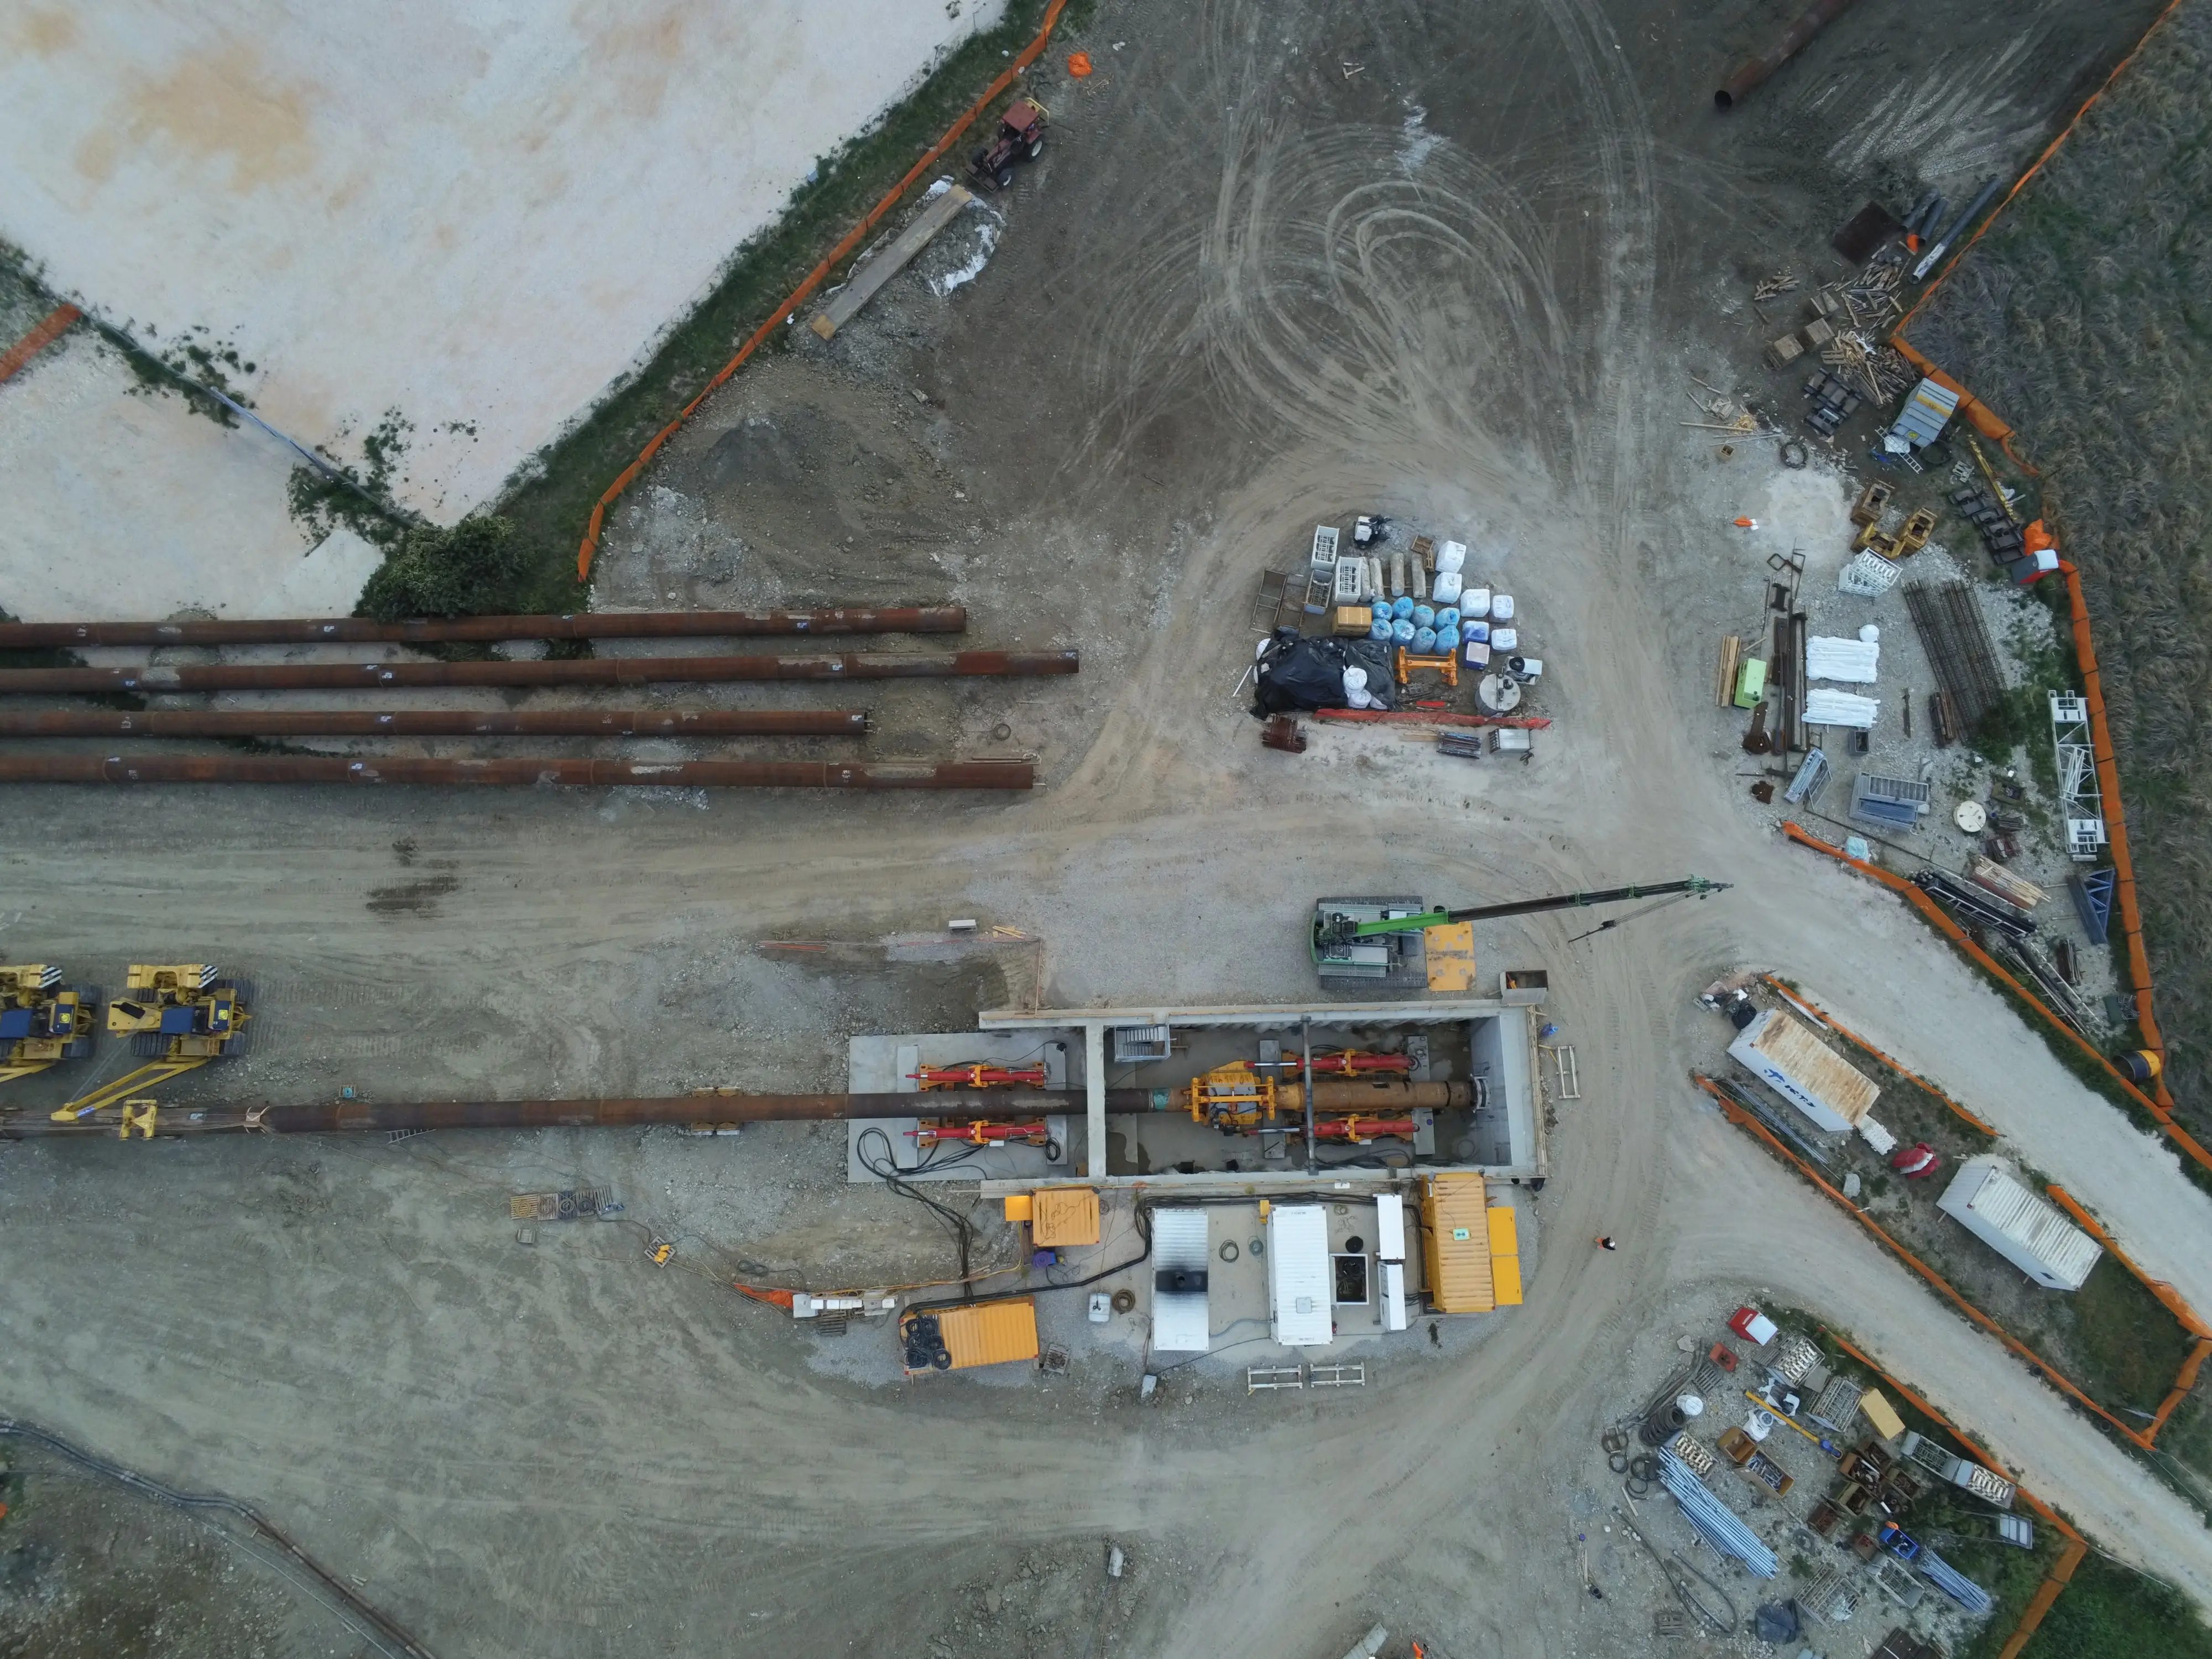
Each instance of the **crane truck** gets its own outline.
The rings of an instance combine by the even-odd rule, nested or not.
[[[1588,908],[1649,896],[1667,902],[1681,896],[1704,897],[1727,890],[1730,884],[1692,876],[1680,880],[1573,892],[1462,908],[1434,908],[1418,899],[1322,899],[1316,902],[1310,931],[1310,952],[1320,977],[1362,979],[1400,985],[1425,983],[1420,963],[1422,934],[1428,928],[1563,908]],[[1601,924],[1601,929],[1618,926],[1618,919]]]

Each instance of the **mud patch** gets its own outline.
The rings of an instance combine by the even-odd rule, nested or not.
[[[409,915],[428,919],[439,914],[439,901],[459,889],[459,878],[449,874],[440,874],[413,882],[373,889],[367,898],[366,908],[372,915],[388,917]]]

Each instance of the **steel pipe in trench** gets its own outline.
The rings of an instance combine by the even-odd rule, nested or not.
[[[356,785],[464,785],[836,789],[1026,790],[1034,787],[1034,767],[1025,761],[974,761],[942,763],[714,761],[657,762],[523,757],[454,759],[284,756],[59,755],[0,755],[0,783]]]
[[[859,736],[867,730],[867,714],[860,710],[696,710],[629,709],[363,711],[360,710],[20,710],[0,706],[0,738],[124,738],[473,737],[545,736],[623,738],[668,738],[742,736]]]
[[[387,623],[357,617],[197,621],[0,623],[0,648],[65,648],[82,646],[141,647],[369,642],[415,643],[618,638],[961,633],[966,629],[964,606],[838,608],[799,611],[647,611],[436,617]]]
[[[793,656],[733,655],[600,659],[574,660],[169,665],[118,668],[49,668],[0,670],[0,693],[79,694],[125,692],[143,695],[232,690],[386,690],[397,688],[582,685],[773,681],[840,681],[926,678],[1060,675],[1078,672],[1079,653],[1068,651],[1034,653],[976,651],[933,656],[905,656],[885,653],[823,653]]]
[[[1774,47],[1763,55],[1745,62],[1715,94],[1715,106],[1723,112],[1730,109],[1737,100],[1770,77],[1772,73],[1800,51],[1832,21],[1850,7],[1853,0],[1820,0],[1793,22]]]

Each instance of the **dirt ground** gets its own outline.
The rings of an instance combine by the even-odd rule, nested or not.
[[[831,1136],[436,1135],[401,1142],[15,1146],[0,1191],[0,1400],[173,1480],[249,1498],[443,1656],[741,1652],[1337,1654],[1378,1620],[1447,1656],[1647,1652],[1656,1585],[1591,1598],[1575,1549],[1596,1441],[1644,1361],[1747,1290],[1850,1328],[2106,1547],[2212,1606],[2212,1545],[2186,1508],[1714,1112],[1686,1079],[1714,1033],[1691,999],[1717,972],[1757,962],[1978,1108],[2200,1305],[2212,1307],[2212,1207],[2159,1145],[2085,1090],[1900,906],[1775,835],[1738,780],[1740,720],[1711,708],[1712,647],[1758,605],[1767,542],[1731,538],[1738,513],[1840,534],[1844,487],[1753,453],[1725,471],[1676,426],[1684,367],[1754,368],[1755,338],[1725,302],[1778,261],[1812,259],[1888,164],[1829,143],[1900,88],[1976,88],[1943,136],[1960,161],[2021,154],[2138,33],[2148,9],[2055,4],[2002,19],[1960,1],[1856,10],[1725,122],[1711,111],[1714,78],[1779,30],[1787,6],[1732,4],[1698,16],[1534,0],[1463,14],[1217,3],[1177,15],[1108,0],[1080,37],[1100,72],[1045,83],[1055,144],[1000,201],[1006,228],[979,278],[944,301],[904,277],[848,331],[749,368],[614,515],[602,604],[959,599],[979,644],[1079,646],[1076,680],[885,688],[871,752],[1035,752],[1046,787],[1019,801],[681,795],[15,792],[4,860],[8,945],[112,981],[131,957],[220,960],[263,987],[256,1050],[175,1092],[192,1099],[836,1085],[848,1031],[960,1024],[1006,994],[999,968],[794,960],[762,941],[884,939],[970,915],[1043,935],[1050,1002],[1284,1000],[1311,991],[1300,909],[1322,891],[1410,890],[1462,902],[1698,872],[1735,885],[1592,937],[1556,916],[1478,928],[1483,968],[1543,963],[1585,1098],[1561,1106],[1528,1304],[1473,1343],[1388,1350],[1357,1398],[1249,1396],[1229,1353],[1140,1404],[1135,1363],[1102,1351],[1060,1380],[855,1381],[780,1315],[714,1282],[748,1261],[857,1276],[888,1258],[942,1267],[944,1243],[891,1195],[844,1188]],[[1236,696],[1257,574],[1361,509],[1468,540],[1480,569],[1519,596],[1554,721],[1527,768],[1453,761],[1388,734],[1316,728],[1303,757],[1262,751]],[[605,1181],[698,1273],[653,1270],[629,1226],[515,1239],[507,1194]],[[1863,1654],[1883,1629],[1869,1619],[1827,1652]]]

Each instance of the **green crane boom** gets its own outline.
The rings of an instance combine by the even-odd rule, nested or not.
[[[1322,948],[1342,947],[1361,939],[1465,921],[1492,919],[1560,908],[1584,908],[1632,899],[1680,894],[1703,896],[1728,890],[1730,885],[1694,876],[1676,881],[1554,895],[1543,897],[1455,909],[1432,909],[1400,917],[1359,922],[1343,914],[1316,916],[1314,926],[1316,946]]]

